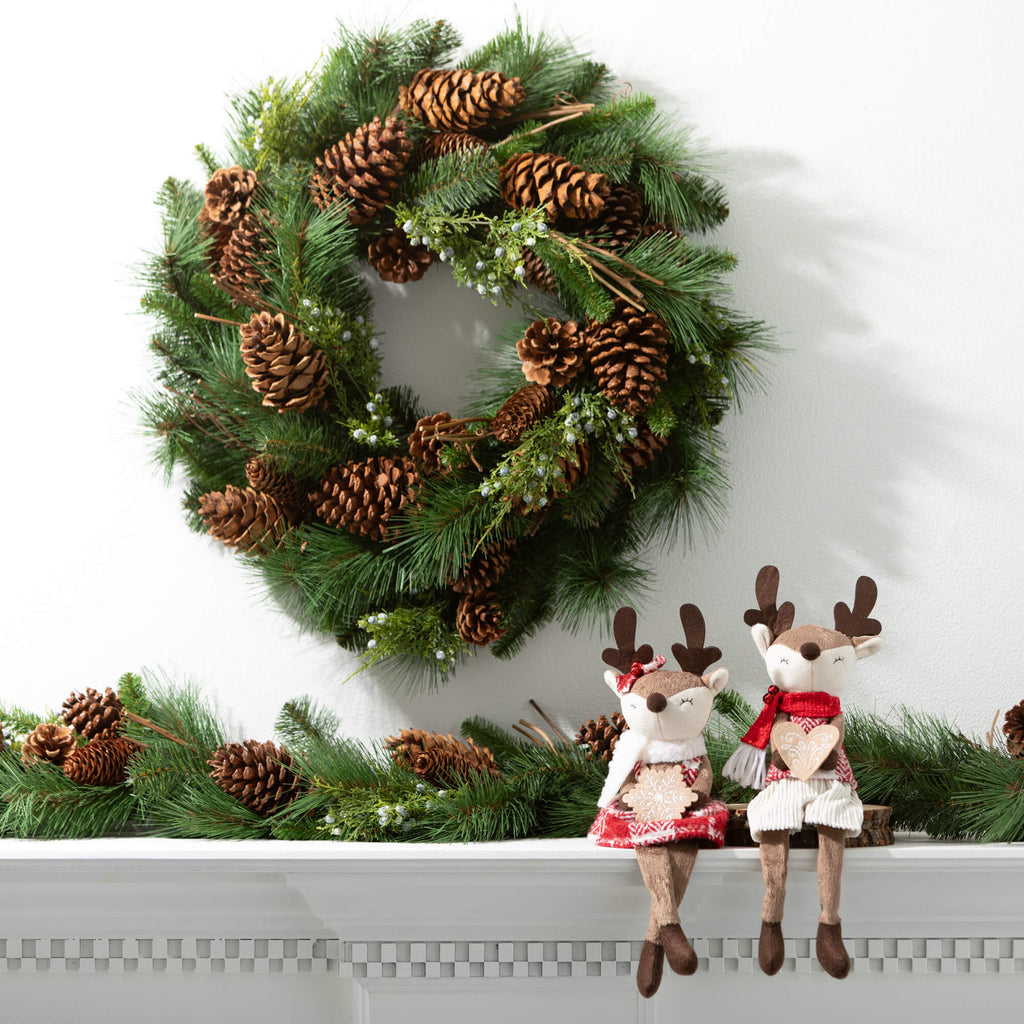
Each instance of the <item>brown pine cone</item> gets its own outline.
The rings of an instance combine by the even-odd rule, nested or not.
[[[288,525],[284,510],[273,497],[248,487],[243,490],[229,484],[223,492],[208,492],[199,498],[199,513],[210,534],[228,546],[259,555],[266,554],[275,548],[287,530]]]
[[[71,692],[70,696],[63,702],[62,712],[65,723],[77,732],[91,740],[106,739],[116,736],[120,729],[122,704],[113,690],[108,686],[102,696],[95,688],[87,688],[84,693]]]
[[[619,453],[625,466],[625,474],[619,474],[621,480],[625,476],[631,477],[637,472],[643,469],[651,463],[658,451],[665,447],[667,440],[653,433],[644,420],[637,423],[638,431],[638,436],[623,446]]]
[[[248,481],[252,488],[274,499],[286,514],[289,520],[294,523],[308,520],[315,513],[309,501],[309,492],[315,484],[313,480],[298,477],[290,473],[282,472],[275,467],[271,460],[264,456],[254,455],[247,460],[245,470]]]
[[[540,154],[527,152],[511,157],[499,170],[499,188],[504,202],[514,209],[544,207],[552,219],[562,216],[570,220],[590,221],[602,215],[609,192],[606,177],[602,174],[588,173],[563,157],[553,154]]]
[[[408,237],[401,227],[397,227],[370,242],[368,248],[368,262],[378,273],[383,280],[400,284],[420,280],[432,262],[431,250],[424,246],[410,244]]]
[[[233,796],[249,809],[262,816],[267,816],[289,805],[302,792],[299,780],[293,769],[293,761],[290,753],[271,742],[248,740],[241,743],[231,742],[215,750],[207,762],[213,770],[209,774],[221,789]]]
[[[257,182],[256,172],[237,166],[217,170],[206,185],[204,191],[204,206],[199,219],[209,224],[227,228],[232,230],[238,226],[248,211]]]
[[[212,272],[216,273],[219,267],[220,259],[233,231],[233,227],[227,224],[221,224],[211,220],[205,206],[200,211],[198,216],[201,237],[214,239],[207,253],[207,260]]]
[[[426,472],[443,474],[450,471],[441,461],[440,454],[443,448],[451,443],[437,438],[438,433],[444,434],[444,424],[451,422],[452,418],[447,411],[442,411],[418,420],[414,430],[408,437],[407,441],[412,458],[423,467]]]
[[[579,331],[575,321],[560,322],[554,317],[533,321],[522,338],[517,343],[517,351],[523,365],[523,372],[527,379],[542,385],[562,387],[585,370],[586,336]]]
[[[619,737],[628,727],[625,719],[621,712],[617,711],[612,714],[611,721],[602,713],[597,720],[590,719],[580,727],[574,739],[577,745],[589,745],[593,756],[605,762],[610,761]]]
[[[77,743],[74,731],[68,726],[55,723],[41,723],[22,741],[21,752],[22,762],[28,767],[39,761],[46,761],[58,766],[62,765]]]
[[[561,493],[570,491],[586,478],[589,471],[590,449],[588,444],[581,443],[576,446],[575,455],[575,460],[566,458],[559,458],[558,465],[562,481],[558,488]]]
[[[262,404],[278,411],[302,412],[320,405],[326,392],[328,381],[327,363],[323,351],[313,346],[305,336],[279,314],[272,316],[268,311],[253,313],[248,323],[241,327],[241,352],[253,390],[263,396]]]
[[[109,786],[126,782],[128,761],[133,754],[142,749],[141,745],[126,737],[119,736],[106,739],[94,739],[84,746],[79,747],[69,754],[63,764],[64,775],[79,785]]]
[[[629,184],[611,184],[601,216],[590,223],[581,233],[593,245],[610,250],[621,249],[633,242],[641,233],[641,221],[643,214],[643,204],[640,194]]]
[[[554,277],[550,269],[537,255],[532,249],[524,248],[521,257],[525,272],[524,277],[525,283],[533,286],[546,293],[550,294],[555,291],[556,286]]]
[[[502,627],[502,613],[494,593],[480,592],[466,595],[460,601],[456,611],[455,625],[463,642],[483,647],[500,638],[506,632]]]
[[[430,133],[420,141],[415,150],[414,161],[417,165],[456,152],[460,153],[478,149],[488,149],[487,144],[477,136],[467,132],[443,132]]]
[[[501,775],[496,762],[489,748],[478,746],[469,736],[464,744],[451,736],[414,729],[403,729],[399,736],[387,737],[385,744],[396,764],[414,773],[425,780],[439,786],[452,786],[475,774],[497,778]]]
[[[399,103],[406,113],[432,128],[454,132],[473,131],[508,117],[525,95],[518,77],[510,79],[500,72],[474,72],[468,69],[440,70],[425,68],[416,73],[409,85],[400,87]]]
[[[492,545],[485,549],[483,547],[474,554],[464,569],[461,576],[450,585],[456,593],[468,594],[484,592],[493,587],[508,569],[511,563],[512,553],[509,547]]]
[[[1007,750],[1013,758],[1024,758],[1024,700],[1009,710],[1005,715],[1002,729],[1006,737]]]
[[[550,416],[554,411],[555,403],[551,393],[543,384],[532,383],[519,389],[508,398],[495,415],[491,424],[491,430],[498,440],[506,444],[518,444],[526,430]]]
[[[386,206],[411,156],[413,147],[407,136],[404,124],[394,117],[389,117],[382,123],[378,117],[351,132],[315,160],[319,169],[312,177],[310,185],[314,203],[322,209],[341,199],[351,199],[353,204],[347,214],[352,224],[359,225],[369,222]]]
[[[644,240],[657,234],[665,233],[673,235],[677,237],[682,237],[681,233],[675,228],[668,224],[660,222],[652,222],[644,225],[641,230],[640,235]]]
[[[269,284],[259,268],[268,262],[264,257],[269,243],[256,216],[249,212],[231,233],[221,255],[215,280],[218,286],[236,301],[253,308],[263,308],[266,303],[261,290]]]
[[[363,535],[372,540],[383,541],[387,539],[387,524],[390,517],[407,503],[419,482],[416,466],[411,460],[403,457],[380,457],[361,462],[353,461],[330,469],[322,479],[318,489],[309,496],[316,506],[316,514],[329,525]]]
[[[613,317],[601,323],[591,322],[585,334],[589,361],[602,392],[612,405],[633,415],[641,414],[654,401],[666,376],[665,364],[668,360],[668,328],[657,314],[639,309],[621,299],[616,299]]]

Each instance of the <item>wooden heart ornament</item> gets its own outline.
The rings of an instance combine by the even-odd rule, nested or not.
[[[634,810],[637,820],[641,822],[657,821],[681,817],[689,806],[699,799],[699,795],[686,784],[681,765],[667,763],[649,765],[642,771],[636,784],[622,796],[622,802]]]
[[[839,731],[834,725],[822,724],[805,733],[800,726],[792,722],[780,722],[773,727],[771,734],[771,741],[773,749],[778,752],[794,776],[804,781],[808,780],[825,760],[839,741]]]

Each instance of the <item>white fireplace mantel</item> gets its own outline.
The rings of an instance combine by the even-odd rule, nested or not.
[[[757,1001],[820,991],[836,1002],[832,1020],[900,1020],[926,1010],[935,1021],[960,1019],[981,999],[987,1015],[1003,1010],[1015,1020],[1024,997],[1024,844],[953,844],[901,836],[892,847],[847,850],[842,909],[844,932],[855,966],[841,984],[823,974],[813,956],[817,911],[814,850],[792,850],[785,927],[788,957],[780,976],[765,978],[755,964],[762,886],[756,849],[702,850],[682,909],[683,925],[702,961],[694,978],[668,976],[654,1000],[640,1000],[632,976],[647,917],[647,899],[632,852],[597,849],[583,840],[536,840],[467,846],[439,845],[184,841],[143,839],[43,842],[4,840],[0,844],[0,993],[6,1010],[38,1007],[43,993],[82,1001],[115,1006],[119,998],[145,998],[149,1021],[176,1020],[198,1008],[291,1015],[297,1021],[390,1024],[416,1014],[421,1021],[589,1020],[612,1011],[641,1022],[678,1020],[681,998],[689,1010],[745,1022]]]

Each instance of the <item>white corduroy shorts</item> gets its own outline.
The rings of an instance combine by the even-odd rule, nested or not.
[[[850,784],[832,779],[811,779],[804,781],[790,776],[770,783],[750,802],[747,811],[749,828],[753,839],[758,842],[762,831],[787,830],[792,833],[798,831],[805,825],[822,825],[843,830],[846,837],[858,836],[863,826],[863,804]]]

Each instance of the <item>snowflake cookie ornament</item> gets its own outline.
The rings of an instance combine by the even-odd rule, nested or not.
[[[708,673],[707,668],[721,657],[720,649],[704,646],[705,622],[697,606],[688,603],[678,610],[688,646],[678,643],[671,647],[681,671],[664,670],[665,657],[654,656],[650,645],[635,646],[637,615],[631,607],[620,608],[613,623],[617,647],[604,650],[602,659],[616,671],[606,671],[604,680],[619,696],[628,728],[619,736],[599,801],[600,811],[589,833],[597,845],[634,849],[644,881],[651,895],[649,923],[637,970],[637,986],[642,996],[651,997],[660,985],[664,961],[678,974],[691,975],[697,968],[697,957],[681,927],[678,911],[700,846],[722,847],[729,813],[722,802],[710,799],[712,773],[702,734],[711,713],[714,697],[729,680],[725,667]]]

